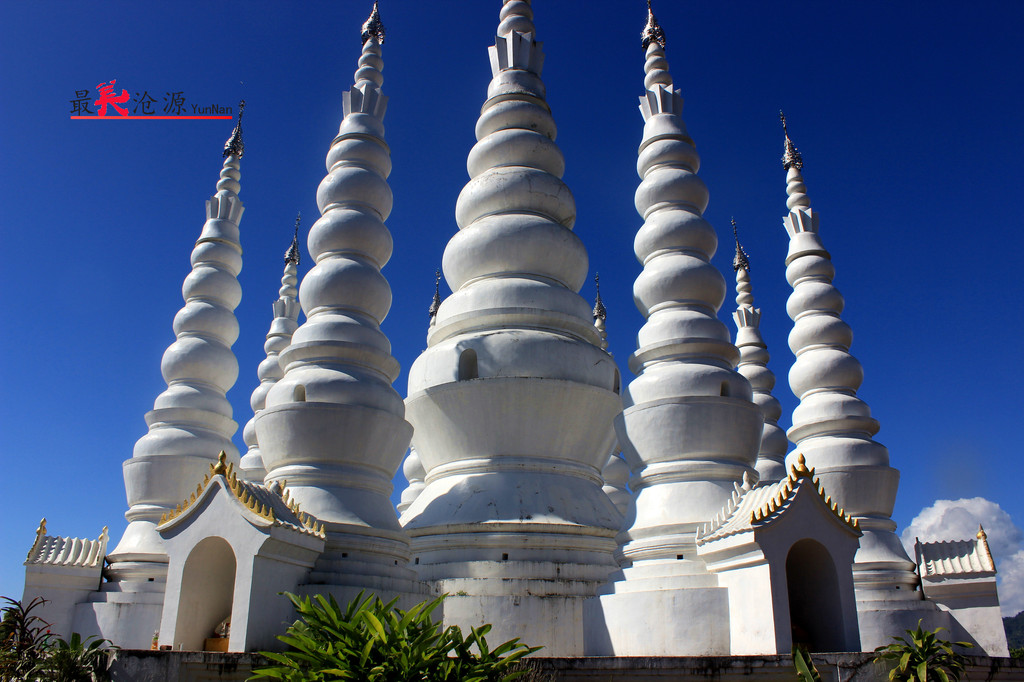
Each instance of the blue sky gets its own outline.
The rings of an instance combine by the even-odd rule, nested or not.
[[[220,152],[233,124],[227,121],[70,121],[74,92],[114,79],[133,94],[181,92],[188,107],[246,101],[242,236],[240,378],[230,394],[242,433],[296,211],[304,213],[303,234],[316,216],[315,194],[359,52],[359,28],[371,2],[41,2],[0,4],[0,202],[8,301],[0,334],[0,448],[4,485],[0,594],[21,596],[23,560],[41,516],[54,534],[94,537],[108,524],[115,543],[126,523],[121,465],[145,430],[144,415],[164,386],[159,370],[196,237],[221,164]],[[785,427],[795,403],[785,379],[792,356],[786,344],[785,201],[778,108],[785,108],[832,259],[866,378],[860,393],[883,426],[878,436],[903,474],[895,518],[902,528],[937,499],[985,497],[1024,524],[1024,506],[1013,476],[1020,461],[1023,372],[1013,350],[1021,336],[1020,226],[1022,57],[1017,29],[1024,19],[1022,3],[846,3],[654,2],[668,39],[668,56],[712,200],[706,215],[718,229],[722,246],[713,261],[732,283],[730,217],[735,216],[751,260],[755,299],[772,356]],[[388,141],[392,147],[395,255],[384,270],[394,289],[393,309],[383,326],[404,369],[423,348],[435,268],[454,227],[454,202],[466,180],[465,161],[490,75],[486,49],[492,43],[500,3],[382,0]],[[600,271],[611,347],[624,373],[642,318],[632,303],[631,286],[640,269],[631,250],[640,221],[633,207],[643,56],[638,40],[647,9],[643,0],[535,0],[536,24],[547,55],[544,76],[578,209],[577,231],[590,251],[591,272]],[[721,313],[732,329],[730,296]],[[395,385],[405,395],[405,372]]]

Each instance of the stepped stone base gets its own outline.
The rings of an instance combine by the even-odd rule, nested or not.
[[[750,656],[746,657],[603,657],[531,658],[524,664],[531,672],[521,678],[525,682],[623,682],[635,680],[663,680],[675,682],[791,682],[796,678],[790,656]],[[269,662],[257,654],[197,652],[168,652],[121,650],[112,670],[114,682],[210,681],[241,682],[250,677],[252,669]],[[865,653],[814,654],[814,660],[824,682],[885,682],[887,678],[886,671],[873,663],[873,654]],[[973,657],[966,670],[967,679],[1006,682],[1024,680],[1024,660],[1003,658]]]
[[[617,653],[644,656],[662,656],[671,651],[702,655],[729,650],[729,604],[727,590],[721,587],[704,586],[673,590],[630,591],[625,593],[600,595],[587,601],[584,612],[586,621],[585,652],[588,656],[613,656]],[[610,629],[607,624],[615,624]]]
[[[97,635],[116,642],[125,648],[147,648],[151,645],[154,634],[159,631],[164,598],[163,583],[155,583],[152,591],[103,591],[92,593],[90,600],[76,605],[73,617],[73,630],[85,636]]]

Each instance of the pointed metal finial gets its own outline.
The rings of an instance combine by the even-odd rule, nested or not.
[[[642,33],[641,40],[642,48],[646,50],[652,42],[656,42],[664,49],[666,42],[665,33],[658,23],[654,15],[651,5],[651,0],[648,0],[648,18],[647,23]]]
[[[996,570],[990,547],[988,542],[987,535],[981,525],[979,525],[979,529],[976,536],[981,548],[983,555],[987,560],[991,571],[995,572]]]
[[[298,266],[300,262],[300,254],[298,240],[298,234],[301,218],[301,212],[299,212],[296,218],[293,239],[290,246],[285,254],[285,263]]]
[[[740,243],[738,236],[737,224],[733,217],[731,221],[735,241],[736,249],[733,263],[734,271],[742,270],[750,271],[749,257]]]
[[[601,298],[599,282],[599,273],[595,273],[595,281],[596,295],[595,302],[592,313],[595,319],[606,320],[607,315],[606,310]]]
[[[212,475],[228,475],[229,471],[228,466],[226,466],[226,452],[222,450],[219,454],[216,465],[211,464],[211,471]]]
[[[239,110],[236,124],[230,137],[225,144],[223,156],[225,158],[231,155],[241,158],[244,152],[244,146],[242,138],[242,130],[241,123],[245,105],[245,100],[239,101]]]
[[[435,317],[439,309],[441,302],[439,291],[439,285],[441,277],[441,273],[440,269],[435,269],[435,290],[432,301],[428,311],[431,319]]]
[[[802,156],[788,135],[788,131],[786,119],[784,112],[780,109],[780,119],[784,130],[785,138],[785,151],[782,160],[785,169],[795,168],[800,171],[803,167]]]
[[[379,44],[383,44],[385,36],[385,30],[379,14],[377,0],[375,0],[371,14],[362,27],[361,37],[363,46],[370,38],[374,38]]]

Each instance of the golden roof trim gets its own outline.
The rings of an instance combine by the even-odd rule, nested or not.
[[[826,492],[819,478],[815,476],[815,469],[807,466],[806,459],[800,452],[795,465],[791,465],[788,477],[779,483],[778,493],[770,498],[758,508],[751,512],[749,522],[752,525],[764,522],[777,513],[781,512],[794,495],[801,479],[808,479],[820,498],[837,519],[854,530],[860,532],[859,522],[842,508]]]
[[[281,483],[274,482],[271,488],[265,490],[281,499],[290,512],[294,514],[299,523],[295,524],[279,519],[275,513],[272,501],[261,500],[256,490],[261,487],[239,479],[232,463],[226,461],[226,453],[222,450],[216,462],[211,464],[201,483],[197,484],[196,490],[170,512],[162,514],[158,526],[168,523],[177,518],[200,499],[216,477],[221,477],[226,490],[249,511],[270,524],[288,527],[303,533],[325,538],[324,524],[311,515],[300,510],[298,502],[291,498],[286,487],[286,481]]]

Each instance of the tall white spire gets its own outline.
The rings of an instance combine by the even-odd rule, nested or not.
[[[633,199],[643,222],[634,239],[634,251],[643,268],[633,285],[634,300],[646,321],[637,334],[638,347],[628,363],[636,376],[623,393],[623,413],[616,423],[619,444],[632,475],[628,482],[634,501],[618,539],[621,570],[605,588],[588,615],[610,624],[591,635],[588,655],[698,655],[729,649],[730,623],[726,593],[696,551],[697,529],[721,511],[745,476],[752,476],[762,427],[762,411],[753,403],[750,385],[734,368],[739,354],[717,313],[727,292],[723,275],[709,262],[717,247],[716,230],[701,216],[708,202],[708,191],[698,175],[699,157],[682,118],[683,100],[673,83],[665,53],[666,37],[649,6],[641,43],[645,51],[644,92],[639,101],[644,124],[636,168],[641,180]],[[692,627],[697,622],[723,623],[724,627]]]
[[[269,481],[286,482],[290,494],[304,510],[325,524],[328,546],[309,580],[329,585],[352,585],[354,580],[379,592],[392,577],[408,582],[408,544],[389,499],[392,479],[408,446],[412,428],[404,419],[404,404],[392,385],[400,370],[380,325],[391,305],[391,288],[380,271],[392,255],[392,237],[384,223],[392,209],[392,193],[386,179],[391,170],[390,150],[384,138],[383,120],[388,100],[382,91],[382,44],[384,32],[375,3],[373,13],[362,29],[363,46],[352,88],[343,95],[344,118],[327,154],[327,173],[316,193],[321,215],[308,234],[308,250],[315,264],[301,282],[300,300],[307,319],[294,333],[290,344],[279,356],[285,375],[268,391],[265,408],[256,416],[256,434]]]
[[[445,248],[442,270],[453,293],[441,303],[428,334],[428,346],[409,370],[408,416],[416,428],[413,442],[426,474],[426,486],[402,516],[422,578],[436,581],[438,591],[467,593],[466,603],[451,597],[445,603],[445,621],[470,624],[468,601],[509,594],[502,584],[518,579],[532,595],[577,596],[591,592],[614,566],[612,554],[620,515],[601,488],[600,472],[614,443],[612,420],[621,408],[616,365],[605,351],[589,305],[578,293],[587,276],[588,258],[581,240],[571,231],[577,216],[572,194],[561,178],[565,167],[541,76],[544,54],[535,34],[532,9],[526,0],[504,1],[494,46],[489,49],[492,77],[476,128],[477,142],[468,155],[469,180],[457,200],[456,219],[459,229]],[[557,628],[557,616],[537,618],[555,605],[550,599],[501,623],[498,637],[519,635],[525,640],[556,641],[545,628]],[[581,651],[568,645],[553,656]]]
[[[255,427],[255,417],[265,407],[266,397],[272,387],[284,374],[279,361],[279,355],[290,343],[292,335],[297,328],[300,309],[298,298],[298,266],[300,262],[300,254],[298,242],[298,231],[302,215],[296,217],[293,239],[284,257],[285,264],[278,298],[273,304],[274,317],[267,335],[264,347],[267,356],[259,365],[257,375],[260,382],[251,395],[250,402],[254,414],[243,430],[243,438],[248,450],[240,461],[239,468],[240,476],[245,480],[262,483],[266,475]]]
[[[796,357],[789,374],[790,387],[800,402],[793,412],[793,423],[787,434],[795,447],[789,458],[791,464],[801,455],[814,467],[831,496],[857,520],[863,532],[853,571],[862,622],[862,646],[869,648],[876,646],[875,637],[865,629],[863,610],[872,602],[921,599],[913,564],[894,532],[896,525],[891,519],[900,473],[889,465],[888,449],[871,438],[880,429],[867,404],[856,395],[864,376],[861,365],[849,351],[852,340],[852,330],[840,317],[845,302],[832,282],[836,272],[819,234],[819,214],[812,209],[801,172],[803,161],[786,131],[784,163],[787,173],[788,214],[783,222],[790,239],[786,275],[793,290],[786,307],[794,323],[788,342]]]
[[[224,162],[214,196],[206,202],[206,221],[191,257],[192,270],[183,283],[182,292],[185,304],[174,318],[173,329],[177,339],[164,352],[160,368],[168,387],[156,399],[153,409],[145,415],[149,430],[135,445],[133,456],[122,466],[130,508],[126,514],[129,524],[118,546],[108,555],[112,565],[107,573],[114,579],[162,581],[168,561],[155,527],[162,514],[172,511],[190,492],[222,450],[236,463],[239,454],[231,439],[237,428],[226,393],[238,377],[238,364],[231,348],[238,335],[238,323],[233,312],[242,297],[237,277],[242,267],[242,251],[239,241],[239,222],[244,209],[239,195],[240,161],[243,151],[241,123],[244,101],[239,104],[238,122],[224,149]]]
[[[736,343],[741,356],[736,370],[749,381],[753,391],[753,400],[764,412],[764,423],[758,457],[755,465],[761,482],[779,481],[788,474],[784,462],[788,444],[786,436],[777,423],[781,413],[781,404],[771,393],[776,381],[775,376],[767,366],[769,354],[759,328],[761,310],[755,307],[751,284],[749,259],[738,238],[736,224],[734,219],[732,223],[736,246],[736,252],[733,263],[736,276],[737,308],[733,315],[737,330]]]
[[[642,180],[635,194],[635,207],[644,221],[634,240],[635,255],[643,267],[633,286],[635,302],[647,320],[638,333],[638,350],[630,357],[630,368],[637,375],[623,395],[624,414],[617,426],[625,457],[635,475],[636,519],[621,538],[626,562],[696,559],[694,537],[697,527],[721,508],[745,473],[752,474],[763,420],[759,409],[753,403],[749,382],[733,368],[739,356],[728,331],[716,314],[726,294],[725,279],[709,261],[718,246],[714,228],[701,216],[708,202],[708,190],[697,175],[700,159],[682,119],[683,99],[673,84],[665,54],[665,35],[650,10],[642,41],[646,54],[644,92],[639,105],[645,124],[636,167]],[[699,565],[688,569],[680,564],[672,571],[703,570]]]

